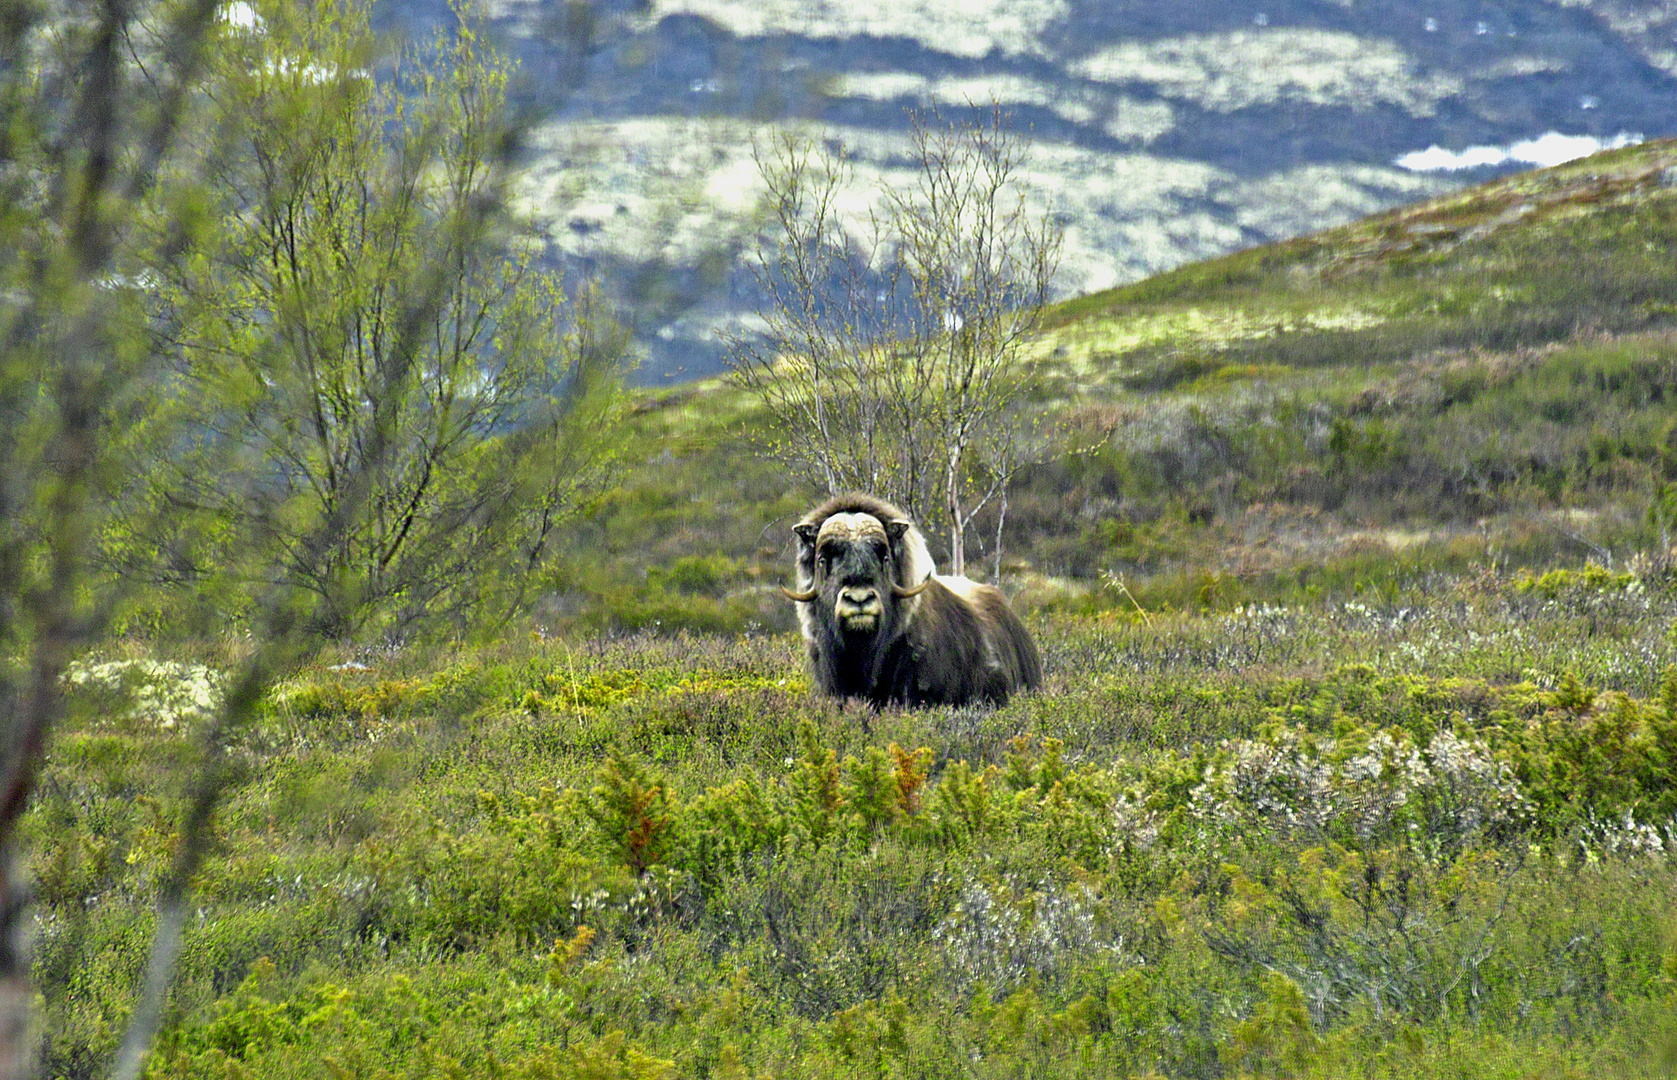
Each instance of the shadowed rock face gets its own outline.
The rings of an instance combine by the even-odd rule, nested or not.
[[[829,696],[862,698],[878,706],[894,703],[917,705],[1004,702],[1012,693],[1041,684],[1040,660],[1028,632],[997,589],[962,578],[936,576],[922,535],[900,510],[868,495],[838,495],[815,508],[793,528],[798,540],[795,589],[787,593],[796,604],[815,687]]]
[[[1548,132],[1597,139],[1675,134],[1677,9],[1649,0],[1518,0],[1500,5],[1316,0],[1157,3],[1141,0],[655,0],[494,0],[489,12],[523,62],[521,95],[537,117],[523,197],[545,231],[553,258],[605,276],[648,347],[647,381],[711,374],[721,366],[714,330],[739,323],[759,299],[741,261],[759,188],[750,156],[750,137],[766,123],[803,124],[841,136],[855,153],[858,215],[879,184],[905,181],[905,106],[936,104],[952,112],[998,100],[1036,143],[1025,177],[1032,205],[1054,212],[1067,230],[1059,293],[1087,292],[1230,250],[1311,231],[1511,169],[1547,162],[1558,144],[1507,152]],[[380,12],[411,27],[442,21],[445,6],[434,0],[388,0]],[[1457,156],[1405,157],[1435,145]],[[1454,172],[1424,166],[1490,162]]]

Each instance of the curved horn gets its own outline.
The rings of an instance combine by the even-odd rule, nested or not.
[[[932,578],[928,577],[918,585],[913,587],[904,587],[893,582],[892,587],[893,595],[900,599],[905,599],[917,596],[931,585]]]
[[[819,593],[817,589],[811,589],[805,592],[796,592],[783,586],[779,589],[785,597],[795,602],[804,603],[810,602],[814,600],[818,597]]]

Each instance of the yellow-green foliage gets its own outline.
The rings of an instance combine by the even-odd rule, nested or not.
[[[672,822],[672,807],[665,787],[631,759],[614,755],[599,770],[599,780],[592,791],[587,813],[607,839],[615,855],[636,875],[662,860],[667,850]]]
[[[149,1068],[158,1077],[369,1075],[868,1077],[899,1075],[1188,1076],[1658,1075],[1671,1041],[1670,855],[1677,796],[1677,675],[1668,634],[1677,600],[1653,574],[1638,588],[1570,588],[1552,600],[1513,577],[1481,573],[1288,605],[1035,621],[1049,682],[998,710],[869,710],[810,696],[791,637],[633,636],[380,655],[301,672],[229,750],[239,763],[196,889],[167,1036]],[[109,1057],[145,953],[157,880],[178,840],[183,739],[105,721],[103,691],[76,686],[26,836],[43,919],[36,957],[50,1072],[64,1076]]]
[[[1580,570],[1557,568],[1538,575],[1524,570],[1514,585],[1520,592],[1534,592],[1548,599],[1553,599],[1573,591],[1628,589],[1636,584],[1635,576],[1627,572],[1615,573],[1592,561]]]

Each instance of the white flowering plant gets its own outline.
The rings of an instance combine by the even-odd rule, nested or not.
[[[78,660],[68,666],[62,679],[67,691],[86,698],[92,707],[103,712],[106,722],[136,725],[161,731],[177,731],[213,715],[221,705],[226,681],[225,674],[206,665],[148,658],[100,660]]]

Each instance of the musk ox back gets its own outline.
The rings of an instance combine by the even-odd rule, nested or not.
[[[922,534],[898,508],[868,495],[853,494],[831,497],[793,526],[798,539],[797,588],[785,592],[796,604],[816,687],[832,696],[865,698],[876,705],[897,702],[915,705],[1005,701],[1016,690],[1036,687],[1041,681],[1040,657],[1027,631],[998,589],[960,577],[937,576]]]

